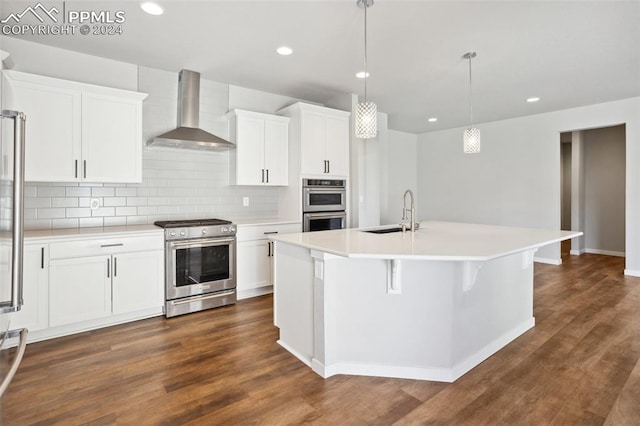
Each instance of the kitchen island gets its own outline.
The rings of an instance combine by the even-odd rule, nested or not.
[[[281,330],[278,343],[324,378],[337,374],[380,376],[452,382],[534,326],[533,307],[533,261],[536,250],[542,246],[579,236],[580,232],[506,227],[444,222],[423,222],[417,231],[379,234],[353,229],[291,234],[271,237],[275,242],[274,277],[274,323]]]

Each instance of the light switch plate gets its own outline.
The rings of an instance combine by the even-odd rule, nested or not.
[[[249,205],[249,197],[243,197],[243,205],[244,207],[248,207]]]

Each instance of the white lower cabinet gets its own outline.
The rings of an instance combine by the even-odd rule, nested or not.
[[[163,283],[164,277],[164,250],[157,250],[148,252],[126,253],[113,256],[113,278],[112,282],[113,296],[113,313],[116,314],[153,308],[163,305],[164,299],[163,286],[159,286],[158,283]]]
[[[162,314],[164,302],[164,237],[162,231],[133,235],[124,232],[119,235],[93,235],[46,239],[40,238],[38,244],[25,241],[24,258],[24,272],[23,307],[21,311],[11,315],[12,327],[18,328],[27,327],[30,332],[29,341],[35,341],[100,327]]]
[[[272,274],[273,244],[269,239],[269,235],[301,232],[301,223],[288,223],[281,224],[239,225],[237,233],[237,296],[239,300],[272,292],[273,286]]]
[[[48,244],[31,244],[25,243],[24,247],[23,264],[23,305],[20,311],[11,314],[11,326],[13,329],[20,328],[26,328],[31,332],[45,329],[49,326],[48,305],[49,296],[48,273]]]
[[[111,287],[110,268],[111,256],[104,255],[67,259],[51,260],[49,269],[50,277],[50,296],[49,300],[50,326],[57,326],[111,316]]]

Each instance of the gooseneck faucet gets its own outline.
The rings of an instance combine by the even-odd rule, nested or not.
[[[408,227],[412,232],[416,231],[418,227],[415,221],[415,212],[414,197],[413,192],[408,188],[403,195],[403,210],[402,221],[407,220],[407,211],[409,212],[409,216],[410,222]],[[410,197],[410,207],[411,208],[407,209],[406,204],[406,199],[408,194]],[[403,223],[403,231],[406,225]]]

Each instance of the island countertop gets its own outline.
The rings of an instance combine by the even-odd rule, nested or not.
[[[364,258],[463,261],[485,261],[532,249],[580,236],[582,232],[461,223],[433,221],[421,222],[419,230],[412,232],[399,232],[383,234],[366,233],[364,229],[350,229],[277,235],[270,236],[273,240],[350,258]]]

